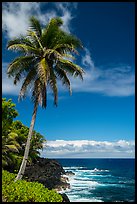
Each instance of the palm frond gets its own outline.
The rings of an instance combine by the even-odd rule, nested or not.
[[[12,144],[10,145],[5,145],[5,147],[7,147],[10,151],[17,152],[18,152],[18,148],[14,145]]]
[[[53,49],[46,49],[43,56],[46,58],[50,59],[54,62],[55,62],[60,58],[63,56],[57,51]]]
[[[47,79],[48,79],[50,73],[48,64],[45,58],[43,58],[38,62],[37,67],[38,74],[40,78],[43,83],[47,83]]]
[[[77,50],[75,49],[73,45],[65,44],[58,44],[60,43],[56,44],[53,48],[54,49],[60,53],[62,54],[64,53],[68,54],[66,53],[72,53],[72,52],[78,55],[79,54]]]
[[[32,53],[36,55],[36,56],[40,54],[41,50],[30,46],[29,45],[21,44],[13,44],[9,46],[8,49],[16,51],[21,51],[26,54],[27,52],[27,54]]]
[[[39,37],[40,37],[42,33],[41,26],[38,20],[33,16],[30,18],[30,24],[29,28],[34,31],[35,31],[36,35]]]
[[[43,106],[41,107],[46,107],[46,98],[47,100],[46,95],[46,84],[43,84],[40,79],[41,78],[39,78],[35,80],[32,94],[31,99],[33,102],[34,103],[39,103],[39,105]]]
[[[81,50],[83,47],[83,46],[80,40],[76,37],[75,36],[65,32],[61,30],[58,30],[58,32],[56,36],[56,40],[54,37],[52,45],[56,44],[55,45],[59,44],[57,45],[62,44],[69,45],[76,49],[80,48]]]
[[[56,77],[52,68],[50,68],[50,76],[49,81],[48,81],[53,92],[54,96],[54,105],[56,105],[57,107],[58,97],[58,93],[57,82]]]
[[[20,80],[22,77],[21,73],[19,72],[15,75],[13,83],[14,83],[15,86],[19,80],[20,82]]]
[[[27,37],[23,36],[16,38],[12,40],[8,41],[7,48],[8,48],[13,45],[16,44],[22,44],[27,45],[33,47],[35,47],[34,43],[33,45],[32,43]]]
[[[9,77],[12,76],[13,76],[19,72],[28,71],[31,66],[32,62],[32,60],[35,58],[32,56],[21,56],[19,57],[18,57],[9,64],[7,71],[7,73]]]
[[[8,162],[6,157],[5,159],[5,155],[2,155],[2,167],[4,167],[8,165]]]
[[[62,57],[65,58],[73,60],[75,60],[75,57],[73,55],[64,53],[63,55],[62,53]]]
[[[70,94],[72,94],[71,85],[70,86],[70,81],[67,76],[67,74],[65,70],[61,69],[60,68],[56,66],[55,69],[55,71],[58,76],[62,82],[62,84],[67,86],[69,90]]]
[[[37,59],[32,56],[24,56],[26,57],[22,56],[24,57],[17,58],[9,65],[7,73],[9,78],[10,77],[12,77],[10,76],[14,77],[14,81],[13,81],[15,85],[16,85],[18,81],[19,81],[25,77],[27,73],[31,70],[33,66],[36,62],[35,62],[36,60]]]
[[[42,103],[42,108],[46,108],[47,104],[47,93],[46,82],[42,87],[41,93]]]
[[[56,41],[57,43],[57,37],[60,25],[61,26],[63,22],[61,19],[62,18],[52,18],[49,23],[47,27],[44,29],[43,30],[41,38],[41,42],[43,46],[44,47],[48,48],[52,48],[53,41]]]
[[[27,75],[22,85],[19,95],[19,101],[21,98],[25,98],[25,94],[27,89],[31,82],[35,79],[36,75],[36,70],[35,69],[31,69]]]
[[[15,140],[17,137],[18,136],[17,133],[13,132],[10,132],[8,135],[8,140],[11,139],[12,141],[16,141]]]
[[[84,70],[79,66],[75,64],[68,60],[60,58],[58,63],[61,68],[67,71],[67,73],[69,73],[76,77],[79,76],[83,81],[83,78]]]
[[[36,45],[37,49],[40,48],[42,52],[44,49],[40,41],[40,40],[37,35],[34,31],[28,30],[28,36],[31,42]]]

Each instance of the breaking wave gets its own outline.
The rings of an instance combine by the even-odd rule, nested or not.
[[[63,167],[66,172],[70,171],[75,174],[68,174],[68,176],[70,185],[70,189],[63,190],[62,192],[66,194],[70,200],[70,202],[115,202],[134,201],[135,194],[135,190],[134,183],[135,183],[133,171],[134,172],[133,166],[129,172],[129,169],[130,165],[127,165],[126,160],[122,160],[122,162],[118,163],[119,161],[115,160],[111,160],[108,162],[112,161],[112,165],[107,165],[108,161],[109,160],[104,160],[104,164],[103,162],[99,163],[99,160],[95,160],[97,165],[93,165],[94,159],[89,165],[89,160],[72,160],[70,161],[68,158],[68,166]],[[79,166],[80,162],[85,165],[83,165]],[[73,165],[72,166],[70,162],[73,161]],[[78,162],[78,167],[75,163],[77,164]],[[123,164],[124,162],[124,166],[123,168]]]

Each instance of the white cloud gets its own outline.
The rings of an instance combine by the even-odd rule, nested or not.
[[[13,79],[12,78],[8,78],[6,71],[8,66],[8,63],[3,63],[2,66],[2,93],[5,94],[18,95],[19,93],[19,91],[21,87],[21,81],[16,87],[13,83]]]
[[[109,65],[104,65],[101,67],[96,67],[91,57],[91,55],[88,49],[86,47],[85,51],[85,55],[82,56],[82,67],[85,68],[86,73],[84,75],[84,79],[82,82],[78,79],[72,79],[72,90],[79,92],[91,92],[100,93],[104,95],[111,96],[129,96],[134,95],[135,89],[135,75],[133,71],[131,66],[122,64]]]
[[[70,32],[70,23],[73,18],[74,18],[74,13],[72,16],[72,10],[77,8],[77,3],[71,2],[72,3],[68,2],[58,2],[55,4],[59,12],[60,11],[61,11],[62,15],[61,17],[64,23],[63,22],[62,28],[64,31],[69,32]]]
[[[29,17],[34,13],[39,11],[40,7],[40,5],[36,2],[5,2],[3,3],[2,16],[2,27],[4,31],[6,31],[7,36],[10,38],[18,37],[21,34],[25,34],[28,27],[29,26],[28,21]]]
[[[81,67],[85,70],[85,74],[83,76],[84,81],[81,81],[78,77],[77,79],[72,77],[70,77],[71,84],[72,88],[72,92],[79,92],[98,93],[107,96],[112,96],[123,97],[130,96],[134,95],[135,91],[135,75],[132,67],[128,65],[124,64],[102,65],[104,66],[98,67],[95,65],[93,60],[92,60],[90,51],[86,48],[85,49],[85,55],[82,55],[81,63]],[[65,91],[66,89],[60,85],[62,84],[60,83],[59,83],[59,87],[60,91]]]
[[[46,143],[44,145],[43,151],[41,151],[41,156],[43,157],[60,158],[85,158],[83,157],[92,158],[98,158],[96,157],[104,158],[102,157],[108,158],[112,157],[125,158],[130,158],[135,157],[135,143],[134,141],[130,141],[122,140],[110,142],[111,141],[104,141],[84,140],[68,140],[70,141],[64,140],[57,140],[53,141],[49,141]]]
[[[94,67],[94,63],[92,59],[91,60],[91,55],[89,50],[86,48],[85,49],[85,54],[82,58],[82,65],[89,67],[90,67],[91,70],[94,69],[95,65]]]
[[[62,27],[63,30],[70,32],[70,23],[73,17],[72,11],[76,9],[77,4],[73,3],[66,3],[68,2],[59,3],[53,2],[55,3],[45,2],[3,2],[2,15],[2,25],[3,31],[6,31],[7,37],[11,39],[11,38],[18,37],[20,34],[24,35],[29,26],[29,19],[32,15],[37,17],[43,25],[47,24],[51,18],[58,16],[59,16],[63,19],[64,23]],[[53,8],[49,10],[46,6],[46,4],[52,4]],[[42,9],[45,5],[45,10],[43,13]]]

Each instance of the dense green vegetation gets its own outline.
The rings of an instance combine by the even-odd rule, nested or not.
[[[48,189],[44,187],[44,185],[37,182],[28,182],[24,180],[19,180],[15,182],[14,181],[16,174],[10,173],[8,171],[4,170],[2,172],[2,200],[6,202],[62,202],[62,196],[54,191],[55,190],[48,190]]]
[[[19,180],[15,182],[14,181],[17,174],[11,172],[18,171],[20,165],[22,160],[29,130],[29,128],[21,123],[20,121],[14,120],[18,114],[17,110],[15,108],[16,105],[13,103],[11,99],[7,100],[4,97],[2,100],[2,169],[3,167],[2,174],[2,200],[5,202],[62,202],[62,196],[53,190],[49,190],[41,184],[37,182],[28,182],[25,180]],[[45,140],[43,136],[35,131],[33,133],[30,147],[29,158],[28,162],[31,162],[35,160],[39,157],[39,150],[42,149],[43,143]]]
[[[15,108],[16,105],[13,103],[11,99],[7,100],[4,97],[2,100],[2,165],[3,169],[6,169],[11,171],[18,170],[22,160],[29,130],[29,128],[21,123],[21,122],[17,120],[15,122],[14,120],[18,114],[17,110]],[[32,140],[31,140],[29,156],[28,162],[31,162],[35,160],[39,155],[39,151],[43,146],[43,142],[45,141],[44,136],[43,136],[35,131],[33,131]]]

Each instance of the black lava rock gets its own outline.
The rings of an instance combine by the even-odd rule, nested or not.
[[[67,183],[67,179],[62,180],[62,175],[66,173],[65,172],[63,168],[59,162],[57,160],[53,159],[42,158],[38,158],[36,162],[35,160],[31,165],[29,164],[27,164],[24,175],[24,179],[28,181],[32,181],[32,182],[36,181],[43,184],[45,187],[51,190],[52,189],[65,189],[70,187],[70,185],[71,184]],[[63,202],[70,202],[68,196],[64,193],[62,194],[60,193],[63,199],[62,203]]]
[[[70,202],[70,201],[68,197],[64,192],[63,194],[59,194],[62,196],[63,200],[62,202]]]

